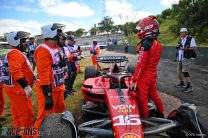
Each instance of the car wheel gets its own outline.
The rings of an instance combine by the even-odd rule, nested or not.
[[[65,120],[63,118],[62,120],[62,115],[60,114],[51,114],[47,116],[42,123],[40,130],[40,138],[55,138],[59,137],[64,138],[73,138],[73,134],[71,124]]]
[[[191,129],[186,127],[190,127],[186,125],[187,124],[181,123],[184,124],[180,127],[172,129],[167,131],[167,134],[171,136],[171,137],[184,138],[192,137],[197,135],[199,137],[203,137],[200,134],[196,134],[192,132],[191,133]],[[197,112],[197,117],[199,124],[200,127],[204,138],[208,136],[208,123],[207,125],[208,119],[208,108],[204,107],[199,107],[199,110]],[[175,120],[179,122],[183,122],[183,120],[190,121],[185,118],[184,118],[183,114],[185,113],[183,113],[179,115],[174,114],[179,111],[175,110],[173,111],[169,114],[168,119]],[[194,128],[191,128],[192,129],[193,129],[192,131],[194,130]]]
[[[197,115],[200,127],[201,127],[202,131],[202,132],[205,136],[203,137],[208,137],[208,122],[207,124],[208,120],[208,108],[204,107],[199,107],[199,110]]]
[[[89,78],[94,78],[98,76],[98,72],[95,66],[87,66],[85,69],[85,80]]]

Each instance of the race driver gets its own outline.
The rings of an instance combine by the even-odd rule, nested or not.
[[[139,39],[141,39],[140,45],[141,45],[139,56],[134,74],[132,78],[132,83],[130,86],[131,89],[137,87],[138,93],[138,104],[140,111],[142,117],[148,117],[149,115],[148,104],[148,100],[151,99],[155,104],[158,110],[158,116],[163,118],[164,114],[164,110],[163,106],[162,101],[159,95],[158,95],[156,83],[157,75],[157,67],[162,51],[162,47],[160,43],[157,39],[159,32],[159,24],[155,17],[151,16],[140,20],[140,21],[137,26],[138,34]]]
[[[12,48],[6,55],[4,60],[3,61],[1,76],[4,84],[4,90],[8,96],[10,101],[10,106],[12,115],[13,123],[14,128],[25,128],[23,127],[32,128],[33,126],[34,113],[33,109],[31,96],[32,96],[32,87],[35,80],[35,76],[33,72],[29,61],[25,55],[23,53],[26,49],[27,48],[26,41],[30,35],[30,33],[22,31],[17,31],[19,32],[12,32],[7,34],[7,40],[9,44]]]
[[[65,65],[64,60],[66,59],[61,58],[61,55],[59,51],[60,38],[64,29],[65,29],[65,25],[57,23],[52,24],[41,27],[41,35],[46,39],[43,43],[38,46],[34,54],[35,61],[37,66],[37,70],[38,80],[36,84],[37,95],[38,103],[38,115],[34,125],[35,129],[39,129],[43,120],[48,114],[55,113],[59,113],[63,112],[66,108],[64,102],[64,92],[65,88],[64,83],[64,71],[63,69]]]

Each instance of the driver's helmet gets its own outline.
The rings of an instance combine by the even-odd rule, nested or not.
[[[67,25],[57,23],[53,23],[53,24],[43,26],[42,28],[41,26],[41,35],[45,38],[53,38],[57,36],[62,35],[63,32],[66,26]]]
[[[21,39],[25,39],[29,38],[30,34],[30,33],[22,31],[17,31],[19,32],[11,32],[7,34],[7,40],[10,45],[13,46],[17,47],[20,43],[21,41]]]
[[[155,16],[151,16],[144,18],[140,20],[136,28],[138,31],[138,33],[137,34],[140,39],[143,39],[149,36],[156,35],[156,37],[159,33],[159,22],[157,21]]]

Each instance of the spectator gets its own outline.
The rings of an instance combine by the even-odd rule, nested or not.
[[[177,59],[178,65],[177,69],[179,74],[180,83],[177,85],[175,86],[178,88],[186,88],[182,91],[186,93],[193,91],[193,89],[191,85],[190,74],[191,58],[196,58],[196,53],[195,51],[197,46],[194,38],[186,34],[188,33],[187,28],[181,28],[180,31],[181,38],[180,41],[176,47],[178,51]],[[186,85],[185,87],[184,78],[186,81]]]

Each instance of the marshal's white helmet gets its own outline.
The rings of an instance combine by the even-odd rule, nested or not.
[[[56,23],[52,23],[54,24],[46,25],[41,27],[41,35],[45,38],[54,38],[57,34],[57,30],[62,30],[62,32],[63,32],[66,26],[62,24]]]
[[[93,42],[97,42],[97,39],[93,39]]]
[[[7,39],[8,43],[12,46],[16,46],[15,47],[19,45],[20,44],[20,40],[24,38],[28,38],[30,35],[30,33],[22,31],[17,31],[19,32],[11,32],[7,34]]]

